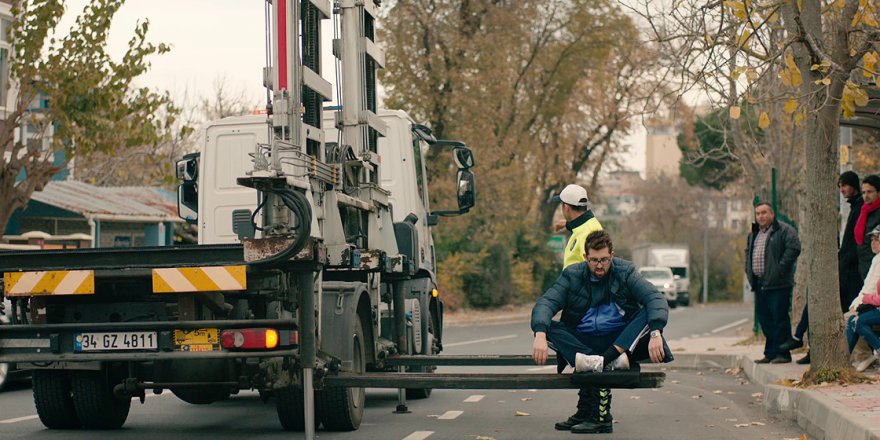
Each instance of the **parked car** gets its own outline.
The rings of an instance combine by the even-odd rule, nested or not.
[[[676,281],[672,271],[669,267],[647,266],[639,269],[640,274],[657,288],[666,299],[670,308],[675,308],[678,303],[678,294],[676,286]]]

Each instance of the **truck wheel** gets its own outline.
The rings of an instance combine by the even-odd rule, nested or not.
[[[32,390],[36,409],[40,420],[44,426],[50,429],[75,429],[81,426],[75,410],[71,392],[71,384],[67,371],[55,370],[34,370],[32,377]]]
[[[284,388],[275,390],[273,394],[276,400],[276,408],[279,420],[284,430],[289,431],[303,431],[305,427],[304,406],[304,392],[302,387],[292,385]],[[315,426],[317,429],[319,418],[316,414],[315,421]]]
[[[10,363],[0,363],[0,391],[3,390],[8,381],[10,369]]]
[[[432,390],[431,388],[406,388],[406,399],[416,400],[425,399],[431,396]],[[430,313],[426,313],[427,321],[427,329],[426,336],[428,340],[428,352],[424,354],[435,355],[434,339],[433,320]],[[411,367],[409,371],[422,373],[433,372],[435,368],[434,366],[420,366],[418,367]]]
[[[71,378],[71,385],[73,393],[73,401],[76,413],[84,428],[89,429],[118,429],[122,427],[126,420],[129,413],[131,402],[130,397],[122,400],[115,396],[112,389],[113,385],[109,371],[74,371]]]
[[[325,387],[324,389],[316,393],[316,409],[320,414],[325,430],[334,431],[351,431],[359,429],[363,416],[365,399],[365,388]],[[362,323],[358,315],[355,324],[353,339],[353,358],[352,372],[361,374],[365,372],[366,359]]]

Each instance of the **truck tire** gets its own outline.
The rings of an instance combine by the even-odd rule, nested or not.
[[[47,429],[75,429],[80,427],[80,422],[77,416],[71,394],[71,383],[67,372],[60,370],[34,370],[32,377],[32,390],[36,409],[40,420]]]
[[[302,387],[292,385],[284,388],[275,390],[273,394],[276,400],[276,408],[279,420],[284,430],[289,431],[303,431],[305,427],[304,406],[304,393]],[[320,418],[316,415],[314,423],[317,429]]]
[[[130,398],[120,399],[114,395],[110,372],[106,371],[76,371],[71,374],[71,384],[74,406],[77,416],[85,429],[118,429],[122,427],[126,420],[129,413],[131,402]]]
[[[363,417],[365,398],[365,388],[325,387],[324,389],[316,393],[316,411],[320,414],[324,429],[330,431],[353,431],[358,429]],[[360,316],[356,316],[353,338],[353,360],[352,373],[365,373],[366,359],[365,353],[364,332]]]
[[[427,321],[427,332],[424,334],[428,341],[428,351],[424,354],[432,355],[436,354],[434,344],[433,319],[430,312],[425,314]],[[406,388],[406,399],[417,400],[429,398],[432,392],[432,388]],[[436,367],[430,366],[419,366],[417,367],[411,367],[408,371],[423,373],[432,373]]]

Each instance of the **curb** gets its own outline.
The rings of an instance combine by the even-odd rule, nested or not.
[[[764,390],[763,406],[766,415],[793,420],[812,438],[828,440],[880,440],[880,429],[873,429],[864,422],[864,417],[854,413],[843,405],[819,391],[781,386],[774,384],[786,377],[779,372],[755,363],[747,355],[715,354],[692,354],[676,353],[675,363],[669,368],[695,369],[718,368],[718,369],[741,368],[750,381],[763,386]]]

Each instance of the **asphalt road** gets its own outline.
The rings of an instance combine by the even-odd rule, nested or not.
[[[553,430],[553,423],[571,414],[576,400],[575,390],[435,390],[430,399],[409,401],[410,414],[393,414],[397,395],[395,390],[369,390],[367,395],[366,412],[360,431],[346,433],[317,431],[320,439],[432,440],[441,439],[571,439],[575,434]],[[676,370],[673,364],[666,368],[667,380],[662,388],[643,390],[615,390],[613,404],[615,434],[594,436],[589,438],[640,439],[799,439],[803,432],[792,422],[768,419],[762,413],[758,387],[749,383],[744,377],[719,371]],[[149,396],[145,404],[134,403],[125,427],[118,431],[47,431],[36,417],[29,387],[19,384],[0,394],[0,439],[176,439],[180,439],[303,438],[301,433],[287,433],[280,429],[272,401],[264,405],[255,393],[243,392],[227,401],[206,406],[186,404],[167,392],[159,396]],[[526,322],[498,325],[476,325],[448,328],[446,337],[446,354],[496,353],[501,354],[524,354],[530,351],[531,335]],[[674,309],[666,335],[672,339],[708,334],[721,336],[734,334],[750,327],[751,322],[731,325],[749,317],[751,312],[746,307],[723,307]],[[547,367],[496,367],[492,372],[548,372]],[[473,368],[462,368],[458,371],[477,371]],[[451,367],[440,371],[456,371]]]

